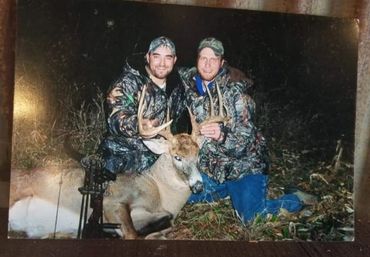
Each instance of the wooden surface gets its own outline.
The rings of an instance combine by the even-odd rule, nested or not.
[[[359,0],[301,0],[298,1],[294,0],[150,0],[146,1],[140,0],[130,0],[128,1],[172,4],[183,5],[202,6],[218,8],[249,9],[248,10],[266,11],[288,13],[305,14],[309,14],[322,16],[341,17],[356,17],[358,14],[358,10],[362,8],[362,6],[365,1]]]
[[[358,90],[356,120],[356,155],[355,164],[356,198],[356,242],[340,243],[324,243],[316,242],[310,243],[304,242],[300,243],[292,242],[236,242],[202,241],[142,241],[80,240],[7,240],[7,209],[1,199],[7,199],[9,181],[11,138],[11,121],[12,99],[14,76],[15,9],[15,0],[0,0],[0,153],[0,256],[113,256],[229,256],[333,256],[370,256],[369,244],[370,238],[370,206],[369,202],[370,180],[370,143],[369,139],[370,131],[369,121],[370,113],[369,103],[370,73],[369,67],[370,53],[370,46],[369,5],[368,1],[349,1],[357,3],[353,5],[345,1],[338,1],[343,3],[346,15],[341,15],[348,17],[358,17],[360,21],[360,36],[358,68]],[[218,1],[242,8],[239,1]],[[215,2],[211,1],[202,1],[209,2],[208,6],[214,6]],[[190,1],[171,1],[183,4]],[[333,16],[337,16],[339,12],[333,12]],[[280,1],[286,3],[292,1]],[[219,7],[224,7],[221,3]]]

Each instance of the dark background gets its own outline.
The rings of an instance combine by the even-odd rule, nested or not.
[[[191,66],[195,63],[196,49],[200,40],[208,36],[214,36],[224,43],[226,60],[233,66],[242,70],[254,80],[254,86],[250,94],[256,99],[260,127],[268,138],[277,137],[286,130],[297,136],[285,137],[300,146],[297,137],[307,139],[302,143],[335,147],[335,141],[342,137],[349,144],[348,155],[352,159],[354,135],[358,28],[354,19],[334,18],[249,11],[126,2],[80,1],[52,2],[22,0],[18,2],[17,62],[16,67],[17,77],[35,70],[48,86],[42,89],[50,107],[51,117],[55,107],[59,111],[58,101],[65,96],[71,85],[75,85],[80,89],[74,100],[77,106],[82,100],[87,101],[95,96],[98,88],[105,92],[110,84],[119,76],[126,57],[134,53],[144,55],[151,40],[159,35],[165,35],[173,39],[177,48],[178,66]],[[286,120],[293,116],[299,119],[297,126]],[[306,127],[305,131],[297,127]],[[327,149],[332,153],[334,149]]]

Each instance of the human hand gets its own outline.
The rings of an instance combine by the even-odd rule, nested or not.
[[[142,121],[143,129],[148,129],[159,126],[159,120],[157,119],[151,119],[153,120],[147,119],[143,119]]]
[[[214,140],[218,141],[222,139],[222,132],[219,123],[207,123],[209,124],[202,125],[200,129],[200,134],[208,138],[214,139]]]

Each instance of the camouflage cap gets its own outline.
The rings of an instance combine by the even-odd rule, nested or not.
[[[214,52],[216,56],[221,56],[221,58],[224,54],[224,48],[222,42],[213,37],[210,37],[203,39],[200,43],[198,47],[198,53],[203,49],[207,47],[211,48]]]
[[[171,51],[173,55],[176,55],[176,51],[175,46],[173,42],[173,41],[168,38],[164,36],[159,36],[161,37],[156,38],[153,40],[151,42],[149,46],[148,53],[151,53],[157,49],[158,47],[163,46],[168,47]]]

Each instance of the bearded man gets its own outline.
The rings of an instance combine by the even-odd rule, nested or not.
[[[178,72],[173,69],[177,59],[175,46],[172,40],[166,37],[162,36],[151,41],[149,48],[144,58],[141,57],[138,62],[134,57],[127,61],[122,74],[110,88],[107,99],[108,113],[107,123],[108,125],[108,130],[107,134],[101,143],[98,151],[101,155],[103,160],[103,168],[102,172],[103,180],[114,180],[117,173],[141,172],[147,169],[157,160],[158,156],[148,150],[148,149],[143,143],[138,132],[138,120],[137,113],[139,102],[139,98],[144,86],[147,88],[145,97],[146,105],[143,120],[144,126],[151,127],[162,124],[165,120],[168,107],[171,111],[171,116],[175,117],[179,117],[178,113],[182,112],[181,106],[177,104],[183,97],[184,92]]]

